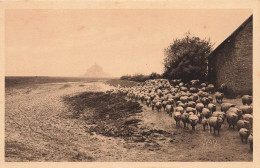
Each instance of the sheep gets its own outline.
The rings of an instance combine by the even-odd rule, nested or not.
[[[174,103],[174,99],[173,98],[169,98],[169,100],[168,98],[169,104],[173,105]]]
[[[238,120],[238,115],[236,113],[232,112],[228,112],[227,115],[227,121],[229,125],[229,129],[231,126],[232,125],[233,125],[233,129],[236,129],[234,128]]]
[[[203,108],[202,111],[201,116],[202,114],[202,118],[207,118],[208,119],[211,115],[211,113],[209,109],[207,108]]]
[[[187,107],[186,110],[187,113],[191,112],[195,113],[196,111],[196,109],[191,107]]]
[[[181,114],[181,119],[183,123],[185,129],[186,127],[186,122],[187,124],[187,129],[188,127],[189,120],[188,117],[189,119],[189,114],[188,113],[185,113]]]
[[[199,94],[194,94],[192,95],[192,99],[195,103],[197,101],[199,96],[197,95]]]
[[[180,106],[178,105],[183,102],[180,101],[176,101],[175,105],[176,103],[176,106]]]
[[[192,87],[188,90],[192,93],[197,93],[198,91],[198,89],[194,87]]]
[[[212,117],[216,117],[220,116],[224,119],[222,120],[225,121],[226,115],[224,112],[217,111],[212,113]]]
[[[187,87],[181,87],[180,90],[186,92],[188,91]]]
[[[208,92],[212,94],[213,93],[215,88],[213,84],[209,84],[207,88]]]
[[[202,96],[201,101],[204,105],[206,108],[210,102],[209,98],[207,97],[203,97]]]
[[[166,107],[166,112],[170,115],[173,111],[173,106],[171,104],[167,104]]]
[[[253,115],[249,114],[244,114],[243,116],[242,114],[242,119],[243,119],[250,122],[251,126],[253,125]]]
[[[151,100],[149,99],[145,101],[147,102],[146,103],[147,107],[149,107],[151,103]]]
[[[181,103],[179,103],[178,106],[185,108],[186,108],[187,104]]]
[[[229,110],[227,112],[227,113],[232,112],[238,115],[238,119],[240,119],[242,116],[242,110],[239,110],[241,109],[234,107],[233,107],[229,108]]]
[[[238,120],[237,123],[237,127],[239,131],[242,127],[243,128],[250,129],[251,127],[251,125],[249,121],[245,120]]]
[[[206,125],[208,129],[208,119],[204,118],[204,120],[203,118],[201,122],[203,126],[203,130],[205,131],[205,129]]]
[[[218,104],[222,104],[223,98],[224,98],[224,94],[220,92],[216,92],[215,95],[216,101]]]
[[[199,80],[191,80],[190,83],[192,86],[195,86],[199,84]]]
[[[245,105],[240,107],[242,111],[243,114],[252,114],[253,112],[253,107],[251,106]]]
[[[168,102],[167,101],[163,101],[162,104],[162,106],[165,112],[165,110],[166,106]]]
[[[176,123],[176,127],[178,124],[180,126],[181,115],[183,115],[179,112],[173,112],[173,114],[172,114],[174,119]]]
[[[161,111],[162,106],[161,102],[158,101],[155,105],[158,112]]]
[[[208,88],[207,87],[203,87],[200,89],[204,92],[207,92],[208,90]]]
[[[206,87],[208,85],[205,83],[201,83],[201,87]]]
[[[246,105],[250,105],[252,102],[252,96],[247,95],[243,95],[242,98],[242,104],[244,105],[248,104]]]
[[[193,101],[189,101],[187,104],[188,108],[189,107],[195,108],[196,107],[196,103]]]
[[[221,111],[226,112],[230,109],[228,108],[235,107],[235,105],[230,103],[222,103],[221,106]]]
[[[212,113],[216,111],[216,105],[212,103],[209,103],[208,106],[208,108],[211,112]]]
[[[189,115],[189,122],[192,127],[192,130],[195,130],[195,126],[197,125],[199,119],[196,115],[192,114],[194,115]]]
[[[186,96],[182,96],[181,95],[180,100],[182,103],[187,103],[188,101],[188,97]]]
[[[204,108],[204,105],[201,103],[197,103],[195,107],[197,112],[197,113],[201,113],[203,108]]]
[[[176,107],[176,112],[180,112],[182,115],[184,112],[184,108],[180,106]]]
[[[248,137],[248,141],[250,145],[250,150],[253,151],[253,133],[251,131],[251,133]]]
[[[214,99],[213,98],[212,96],[208,96],[208,98],[210,102],[211,103],[212,103]]]
[[[184,85],[183,81],[182,83],[181,81],[179,84],[179,87],[183,87]]]
[[[211,134],[211,129],[213,126],[214,130],[214,136],[215,134],[215,130],[218,130],[218,135],[219,133],[219,129],[220,131],[221,126],[223,123],[223,119],[220,115],[219,117],[210,117],[208,120],[208,121],[210,128],[210,132]]]
[[[152,102],[152,109],[153,111],[156,104],[157,101],[154,99]]]
[[[224,82],[222,85],[221,83],[219,90],[224,93],[226,93],[227,89],[227,86]]]
[[[250,132],[245,128],[241,128],[239,131],[240,139],[241,137],[241,140],[242,144],[244,139],[245,139],[246,144],[247,142],[247,140],[250,134]]]

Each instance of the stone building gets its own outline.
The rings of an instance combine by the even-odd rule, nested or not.
[[[252,95],[252,88],[253,82],[252,78],[253,68],[252,64],[253,50],[253,17],[252,15],[240,26],[225,40],[208,56],[208,72],[209,82],[213,84],[218,88],[223,84],[226,84],[227,88],[225,95],[230,98],[234,97],[238,95],[248,94]]]

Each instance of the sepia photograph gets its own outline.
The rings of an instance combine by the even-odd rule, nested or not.
[[[253,99],[253,43],[254,33],[255,16],[252,8],[183,9],[179,8],[168,9],[138,8],[114,8],[55,9],[39,8],[11,9],[4,10],[4,70],[4,162],[11,162],[253,162],[253,124],[254,120]]]

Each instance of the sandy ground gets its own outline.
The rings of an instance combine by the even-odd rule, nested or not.
[[[128,141],[118,138],[86,133],[87,126],[84,120],[67,118],[63,115],[66,110],[62,97],[66,95],[74,95],[86,91],[104,91],[112,87],[100,82],[84,83],[80,82],[68,83],[42,84],[18,89],[13,87],[6,89],[5,120],[5,145],[6,161],[78,161],[106,161],[110,162],[115,161],[180,161],[252,161],[253,156],[249,149],[249,144],[242,144],[237,130],[228,129],[226,122],[222,127],[220,134],[215,136],[209,133],[209,130],[203,131],[202,126],[198,124],[196,131],[176,127],[173,118],[163,112],[152,111],[151,108],[143,107],[143,111],[135,117],[142,120],[138,125],[140,131],[153,132],[142,142]],[[239,103],[237,100],[230,100],[234,102]]]

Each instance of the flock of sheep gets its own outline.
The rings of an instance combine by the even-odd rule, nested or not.
[[[231,103],[223,103],[224,94],[220,92],[215,92],[215,87],[211,84],[202,83],[198,80],[192,80],[186,84],[180,80],[175,80],[158,79],[154,80],[149,80],[137,86],[126,88],[119,87],[118,90],[126,93],[129,99],[136,101],[140,101],[158,112],[164,111],[174,118],[176,125],[180,127],[182,121],[184,129],[190,125],[194,131],[197,124],[202,124],[204,131],[209,125],[211,133],[213,127],[214,135],[216,131],[220,132],[221,126],[226,119],[228,125],[234,129],[237,127],[242,143],[249,141],[250,146],[250,150],[253,150],[253,117],[252,96],[244,95],[242,99],[243,106],[239,107]],[[217,112],[216,104],[220,104],[221,110]]]

